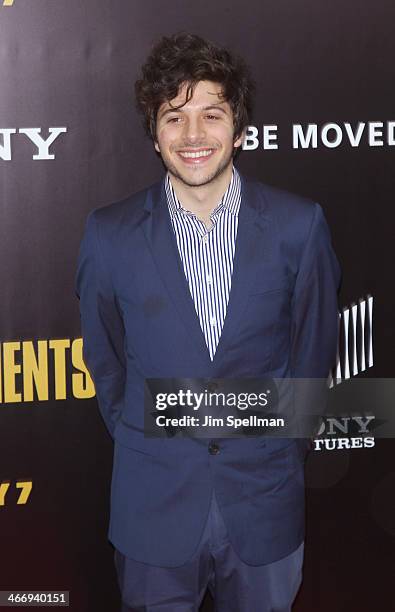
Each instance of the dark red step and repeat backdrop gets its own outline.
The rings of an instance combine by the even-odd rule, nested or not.
[[[133,83],[152,44],[160,35],[189,30],[233,49],[250,63],[257,85],[255,110],[238,163],[239,170],[258,179],[314,199],[322,205],[331,228],[334,245],[344,273],[339,305],[340,322],[338,384],[346,385],[352,377],[392,378],[395,340],[393,270],[394,257],[395,127],[394,29],[395,7],[392,0],[331,0],[254,0],[187,3],[180,0],[0,0],[0,367],[0,590],[69,590],[71,609],[76,612],[106,612],[118,609],[119,599],[111,545],[106,541],[113,445],[98,414],[94,388],[83,362],[78,301],[74,293],[74,277],[79,246],[87,214],[92,209],[123,198],[158,179],[164,172],[134,108]],[[394,610],[393,580],[395,572],[395,469],[393,440],[375,438],[371,419],[326,419],[307,462],[307,526],[304,582],[295,604],[295,612],[390,612]],[[212,610],[210,596],[205,596],[204,612]]]

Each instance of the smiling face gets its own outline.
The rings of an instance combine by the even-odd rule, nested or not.
[[[157,115],[155,149],[160,153],[164,163],[171,175],[189,187],[198,187],[214,181],[226,171],[231,172],[234,149],[242,145],[242,137],[234,138],[233,114],[230,105],[221,96],[222,88],[219,83],[208,81],[199,81],[195,87],[192,98],[180,108],[175,108],[185,102],[187,88],[186,84],[181,88],[176,98],[161,105]]]

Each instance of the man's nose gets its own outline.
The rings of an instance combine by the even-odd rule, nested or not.
[[[200,141],[205,138],[205,129],[204,124],[200,117],[189,117],[185,125],[184,138],[189,142],[194,143]]]

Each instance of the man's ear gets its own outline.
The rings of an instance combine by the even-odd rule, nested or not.
[[[160,149],[157,141],[154,141],[154,145],[155,149],[158,153],[160,153]]]
[[[234,148],[239,148],[242,144],[244,141],[246,132],[246,128],[244,128],[239,136],[235,139],[234,144]]]

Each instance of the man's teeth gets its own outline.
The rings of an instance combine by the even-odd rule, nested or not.
[[[192,152],[187,152],[183,151],[178,153],[183,157],[188,158],[194,158],[205,157],[209,156],[212,152],[212,150],[204,150],[206,151]]]

